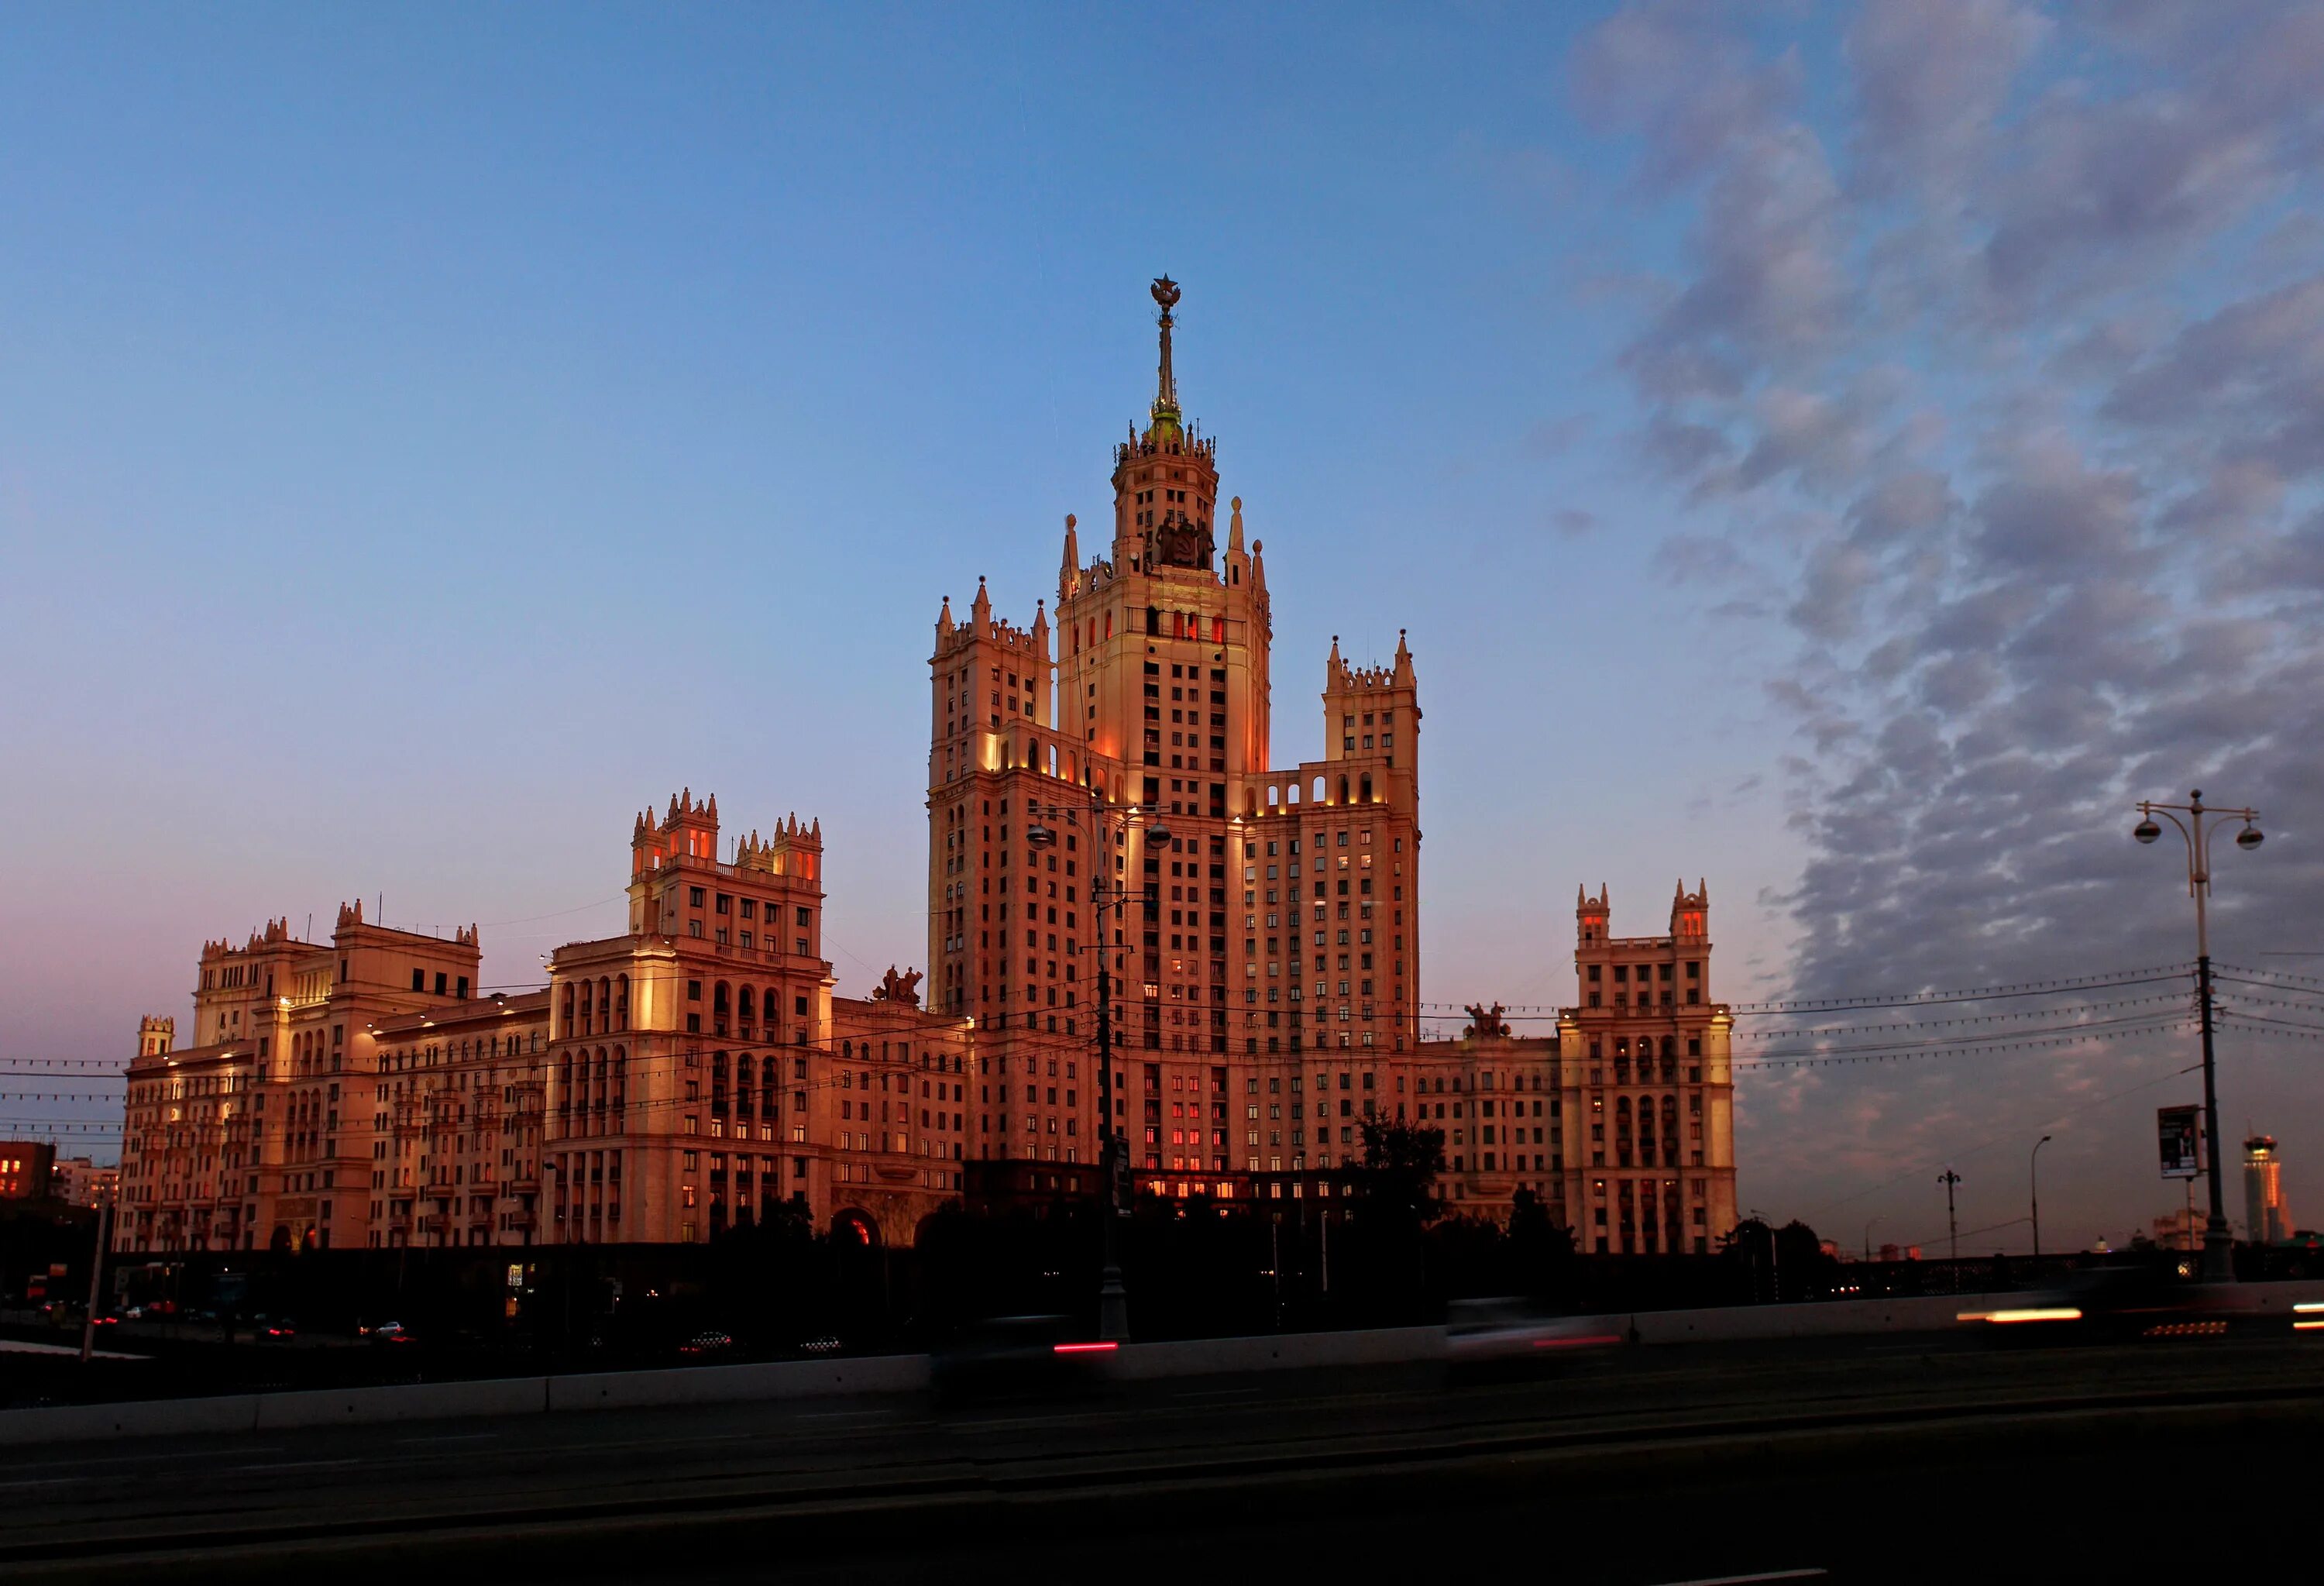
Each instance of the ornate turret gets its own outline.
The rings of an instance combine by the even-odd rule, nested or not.
[[[688,788],[671,798],[666,818],[657,824],[648,812],[641,812],[632,823],[632,880],[684,857],[715,861],[718,826],[715,797],[701,802],[694,801]]]
[[[1150,424],[1141,432],[1133,425],[1128,440],[1117,447],[1113,479],[1116,504],[1114,566],[1129,571],[1174,567],[1212,572],[1217,546],[1212,522],[1217,480],[1215,445],[1184,422],[1176,385],[1172,347],[1173,309],[1182,295],[1179,285],[1166,276],[1153,281],[1150,290],[1160,309],[1157,396],[1150,407]]]
[[[1577,941],[1583,945],[1603,945],[1608,939],[1610,908],[1607,888],[1601,881],[1600,892],[1594,899],[1590,896],[1584,884],[1578,889],[1577,908]]]
[[[1327,661],[1323,696],[1326,761],[1351,762],[1342,799],[1366,803],[1383,798],[1400,801],[1408,808],[1416,808],[1416,767],[1420,712],[1412,657],[1401,629],[1395,661],[1386,666],[1356,667],[1344,659],[1335,634]]]
[[[1699,881],[1698,889],[1692,895],[1687,892],[1682,877],[1677,883],[1671,911],[1670,932],[1674,938],[1698,940],[1707,936],[1708,881]]]
[[[174,1043],[174,1018],[170,1016],[144,1016],[140,1019],[138,1056],[152,1056],[166,1055],[171,1050]]]
[[[794,813],[776,824],[771,836],[762,838],[756,830],[738,842],[735,862],[739,868],[813,880],[818,873],[822,843],[818,817],[803,824]]]

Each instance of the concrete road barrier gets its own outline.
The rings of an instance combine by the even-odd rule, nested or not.
[[[549,1379],[545,1377],[280,1392],[257,1397],[255,1428],[262,1430],[540,1414],[549,1407]]]
[[[844,1395],[913,1393],[927,1388],[930,1379],[929,1360],[926,1355],[901,1355],[585,1374],[548,1379],[548,1410],[557,1412],[714,1402],[727,1403]]]
[[[129,1437],[203,1434],[252,1431],[256,1428],[260,1395],[235,1395],[180,1400],[140,1401],[108,1405],[53,1406],[0,1412],[0,1446],[30,1447],[45,1443]]]

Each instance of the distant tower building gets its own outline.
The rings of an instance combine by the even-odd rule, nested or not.
[[[2277,1140],[2272,1137],[2255,1134],[2244,1141],[2247,1237],[2255,1244],[2274,1244],[2287,1240],[2292,1231],[2291,1219],[2285,1206],[2281,1186]]]

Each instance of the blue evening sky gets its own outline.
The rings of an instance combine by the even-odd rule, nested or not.
[[[2029,346],[2023,318],[1890,317],[1900,217],[2051,211],[2024,148],[2107,149],[2068,122],[2192,65],[1996,0],[1722,11],[1717,50],[1690,0],[1547,5],[1451,6],[15,6],[0,27],[0,815],[16,842],[0,905],[0,1054],[120,1057],[143,1012],[186,1013],[199,942],[383,894],[391,924],[484,923],[488,981],[526,984],[558,942],[618,930],[632,815],[685,787],[717,794],[730,830],[819,815],[828,843],[829,948],[844,991],[924,957],[927,661],[937,605],[990,578],[997,612],[1022,622],[1054,587],[1064,514],[1105,519],[1110,449],[1153,394],[1152,276],[1181,281],[1178,383],[1266,551],[1274,603],[1277,761],[1316,755],[1323,655],[1384,660],[1407,629],[1422,687],[1425,998],[1569,1000],[1574,890],[1610,882],[1618,933],[1661,930],[1674,880],[1709,878],[1720,996],[1766,995],[1790,982],[1797,943],[1838,916],[1788,911],[1814,856],[1844,856],[1849,785],[1823,754],[1909,738],[1858,699],[1850,736],[1811,735],[1874,637],[1927,592],[1824,544],[1860,474],[1993,459],[1990,373]],[[1705,410],[1780,463],[1772,484],[1717,484],[1654,448],[1656,422]],[[1870,340],[1798,360],[1823,300],[1784,247],[1792,203]],[[2223,300],[2218,277],[2159,252],[2143,287],[2148,340]],[[2280,254],[2290,188],[2184,223]],[[2016,242],[2035,287],[2133,207],[2111,201],[2083,232]],[[1848,966],[1872,991],[1945,972],[1888,954]],[[2136,894],[2175,954],[2182,905],[2144,871]],[[1996,129],[2040,101],[2069,129],[2032,146]],[[2001,90],[1976,126],[1942,122],[2002,59]],[[1867,632],[1826,618],[1893,577]],[[1821,379],[1815,422],[1765,395]],[[1753,1202],[1806,1182],[1762,1157]],[[2089,818],[2118,836],[2110,770]],[[1972,16],[1989,38],[1937,39]]]

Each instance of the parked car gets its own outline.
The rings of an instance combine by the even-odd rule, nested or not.
[[[681,1342],[678,1347],[680,1354],[694,1358],[720,1355],[733,1351],[734,1341],[730,1334],[717,1329],[707,1329],[692,1334]]]
[[[297,1335],[295,1324],[291,1319],[287,1317],[271,1319],[261,1317],[256,1319],[254,1334],[258,1342],[287,1342],[295,1339]]]
[[[416,1342],[408,1329],[398,1321],[390,1320],[377,1323],[359,1323],[357,1331],[359,1336],[382,1344],[405,1344]]]

